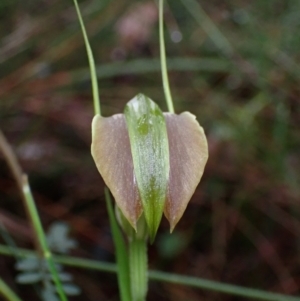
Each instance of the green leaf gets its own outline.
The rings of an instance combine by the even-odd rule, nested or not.
[[[52,286],[47,286],[46,288],[42,290],[41,294],[42,300],[47,301],[59,301],[59,300],[55,292],[55,288],[51,285]]]
[[[75,296],[80,294],[81,293],[81,289],[77,286],[73,284],[63,284],[63,288],[65,292],[68,296]]]
[[[47,236],[47,240],[50,250],[65,254],[69,252],[70,250],[71,249],[76,247],[77,246],[77,242],[69,237],[69,233],[70,229],[68,225],[66,223],[62,222],[54,222],[56,223],[52,224],[48,231]]]
[[[118,269],[117,271],[118,275],[118,280],[120,292],[120,297],[121,301],[131,301],[129,268],[128,255],[126,246],[120,229],[117,222],[112,205],[111,196],[110,198],[109,190],[105,187],[105,196],[110,223],[112,234],[115,246],[116,254],[116,258]]]
[[[40,259],[36,256],[32,256],[34,257],[30,257],[23,259],[19,259],[16,264],[15,267],[17,270],[24,271],[31,271],[38,270],[40,266]]]
[[[19,274],[16,278],[16,282],[22,284],[31,284],[36,283],[42,280],[42,274],[39,272],[33,272],[31,273],[25,273]]]
[[[66,282],[71,281],[73,280],[73,276],[69,273],[65,272],[62,272],[58,274],[59,278],[61,281],[62,282]]]
[[[165,204],[170,167],[169,158],[169,149],[167,132],[165,119],[159,107],[149,98],[141,94],[139,94],[126,105],[124,112],[129,135],[131,149],[135,176],[146,220],[149,229],[150,241],[154,240],[157,230],[161,220]]]

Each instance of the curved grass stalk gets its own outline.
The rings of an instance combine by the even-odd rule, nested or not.
[[[296,296],[290,296],[277,293],[273,293],[257,289],[238,286],[205,279],[194,277],[157,271],[149,271],[148,275],[150,280],[160,281],[179,285],[183,285],[196,288],[218,292],[247,298],[254,300],[279,301],[299,301],[300,297]],[[116,264],[68,256],[53,256],[54,262],[65,265],[85,269],[96,270],[104,272],[115,273],[118,271]],[[19,248],[18,251],[18,256],[24,258],[37,254],[33,251]],[[12,250],[7,246],[0,244],[0,254],[10,256],[14,256]]]
[[[0,296],[2,295],[6,300],[11,301],[22,301],[11,289],[0,277]]]
[[[4,156],[11,171],[14,176],[23,199],[24,205],[28,218],[30,221],[34,232],[35,238],[35,243],[39,254],[47,263],[59,296],[61,301],[66,301],[68,300],[65,294],[53,261],[52,255],[48,247],[47,241],[35,204],[30,188],[28,181],[27,175],[23,172],[10,146],[2,132],[0,130],[0,149]],[[14,255],[18,255],[16,252]]]
[[[166,56],[165,43],[163,25],[163,0],[159,0],[159,33],[160,49],[160,53],[161,67],[163,86],[166,100],[168,108],[169,113],[174,113],[174,107],[172,98],[170,88],[167,70]]]
[[[129,266],[127,251],[126,246],[117,222],[112,205],[112,203],[108,188],[105,188],[105,196],[110,223],[112,234],[115,246],[116,254],[116,259],[118,267],[117,272],[118,277],[118,281],[120,292],[121,301],[131,301],[130,287]]]
[[[66,301],[68,300],[64,291],[56,269],[55,264],[53,260],[52,254],[49,248],[43,228],[41,222],[31,191],[28,181],[27,177],[25,174],[23,177],[23,193],[26,200],[27,207],[38,242],[42,252],[43,257],[47,263],[48,267],[53,279],[56,289],[61,301]]]
[[[91,47],[88,38],[85,28],[83,20],[81,14],[79,6],[77,2],[77,0],[74,0],[74,4],[76,9],[82,32],[86,48],[89,64],[91,77],[92,85],[93,96],[94,110],[95,115],[101,115],[100,102],[100,98],[96,71],[94,59]]]

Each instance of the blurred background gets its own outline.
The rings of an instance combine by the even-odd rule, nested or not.
[[[287,294],[300,294],[300,156],[300,105],[300,68],[300,0],[251,1],[239,0],[222,1],[218,0],[171,0],[165,6],[165,33],[170,81],[176,112],[190,111],[195,115],[207,133],[210,156],[203,178],[182,219],[170,237],[167,220],[163,220],[155,244],[149,247],[149,264],[150,268]],[[82,36],[72,1],[44,0],[1,0],[0,8],[0,127],[12,146],[23,168],[28,175],[45,230],[62,221],[69,226],[71,236],[78,244],[68,253],[75,256],[113,262],[114,250],[104,198],[104,185],[90,154],[91,132],[90,128],[93,112],[90,78],[87,58]],[[166,112],[159,65],[158,16],[155,1],[128,1],[88,0],[80,2],[97,65],[103,116],[109,116],[122,112],[125,104],[139,92],[149,95]],[[2,156],[0,162],[0,197],[1,245],[13,241],[18,247],[33,248],[33,238],[16,184]],[[65,268],[74,278],[74,283],[83,290],[80,295],[69,300],[119,300],[116,275],[86,270]],[[209,300],[243,300],[245,299],[182,286],[150,281],[148,300]],[[15,280],[19,272],[15,268],[15,259],[0,255],[0,276],[25,300],[40,300],[33,287],[17,284]]]

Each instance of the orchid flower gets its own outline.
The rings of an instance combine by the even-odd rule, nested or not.
[[[91,152],[97,167],[104,181],[112,193],[119,208],[132,227],[136,230],[137,222],[143,213],[144,215],[150,237],[153,241],[159,226],[163,213],[169,221],[171,232],[181,218],[202,176],[208,157],[208,149],[206,137],[202,128],[191,113],[185,112],[178,115],[171,113],[162,113],[156,103],[146,96],[139,94],[126,104],[124,114],[117,114],[110,117],[95,116],[92,123],[92,141]]]

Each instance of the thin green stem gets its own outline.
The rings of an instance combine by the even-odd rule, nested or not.
[[[127,251],[125,243],[115,217],[114,211],[112,205],[112,203],[108,188],[105,188],[105,196],[110,223],[110,226],[115,246],[116,254],[116,259],[118,268],[117,272],[121,298],[122,301],[131,301],[130,287],[129,276],[129,267]]]
[[[181,275],[162,272],[160,271],[149,271],[149,279],[180,285],[188,286],[233,295],[254,299],[270,301],[300,301],[300,297],[284,295],[251,288],[247,288],[239,286],[217,282],[200,278]],[[53,258],[54,262],[57,263],[78,268],[94,270],[112,273],[117,273],[118,269],[115,264],[80,258],[68,256],[61,256],[55,255]],[[19,248],[17,253],[20,258],[25,258],[31,256],[36,255],[36,252],[29,250]],[[7,246],[0,244],[0,254],[8,256],[15,256],[11,249]]]
[[[117,273],[117,268],[116,264],[86,259],[76,257],[60,255],[53,255],[53,259],[55,263],[63,264],[63,265],[76,267],[84,269],[96,270],[105,272],[110,273]],[[29,249],[18,248],[18,252],[12,251],[10,247],[2,244],[0,244],[0,254],[7,256],[11,256],[15,257],[20,258],[36,257],[37,252]]]
[[[67,301],[67,298],[65,294],[54,263],[51,252],[48,246],[46,238],[39,216],[31,191],[30,187],[28,183],[27,175],[23,175],[23,193],[26,200],[27,208],[31,218],[32,224],[39,242],[42,253],[43,251],[43,256],[47,263],[54,282],[59,296],[62,301]]]
[[[243,297],[249,298],[253,300],[280,301],[300,301],[300,297],[293,297],[275,293],[271,293],[266,291],[249,288],[242,287],[218,282],[204,279],[187,276],[179,275],[168,273],[164,273],[156,271],[149,271],[149,278],[170,283],[184,285],[222,293],[227,294]]]
[[[129,242],[129,254],[131,287],[132,301],[142,301],[146,300],[146,296],[148,288],[148,282],[147,259],[147,240],[140,238],[132,237]]]
[[[34,231],[35,241],[36,247],[40,255],[45,259],[48,264],[50,272],[54,281],[55,285],[61,301],[67,301],[67,298],[64,292],[55,267],[51,254],[49,250],[44,232],[42,226],[35,204],[30,188],[26,174],[24,174],[10,146],[2,132],[0,130],[0,149],[2,152],[11,171],[14,176],[20,191],[21,192],[24,205],[29,220],[30,220],[32,227]],[[17,256],[19,254],[16,253],[13,255]]]
[[[0,277],[0,296],[2,295],[3,297],[9,301],[22,301],[11,289]]]
[[[79,6],[77,2],[77,0],[74,0],[74,4],[76,9],[82,32],[86,48],[88,58],[89,62],[90,70],[92,85],[93,96],[94,108],[94,112],[96,116],[98,114],[101,115],[100,102],[100,98],[97,79],[97,75],[95,65],[94,59],[91,47],[88,38],[84,24],[81,14]]]
[[[170,88],[167,70],[166,56],[165,43],[164,35],[163,22],[163,0],[159,0],[159,31],[160,49],[160,53],[161,67],[163,86],[166,100],[168,108],[169,113],[174,113],[174,107],[172,98]]]

